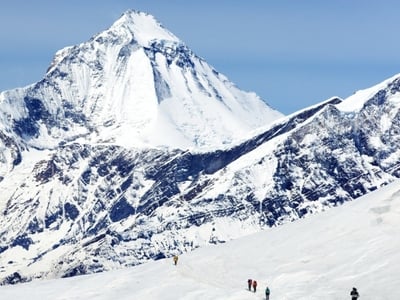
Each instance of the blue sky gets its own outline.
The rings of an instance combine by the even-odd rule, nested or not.
[[[339,0],[331,1],[305,0],[301,1],[291,0],[253,0],[249,1],[215,0],[190,1],[176,0],[112,0],[79,0],[59,1],[39,0],[34,1],[15,0],[2,2],[0,13],[0,90],[23,86],[41,80],[56,51],[64,47],[86,41],[95,34],[107,28],[128,8],[147,12],[153,15],[168,29],[181,39],[198,55],[242,89],[255,92],[274,108],[287,114],[317,103],[333,96],[347,97],[357,90],[369,87],[400,72],[400,61],[399,57],[400,41],[398,37],[400,2],[393,0]]]

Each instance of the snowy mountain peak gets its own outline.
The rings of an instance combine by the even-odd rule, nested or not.
[[[90,136],[90,143],[115,143],[122,146],[135,147],[204,148],[210,149],[226,145],[249,134],[253,129],[266,125],[283,115],[272,109],[255,94],[242,91],[191,51],[187,46],[165,28],[151,15],[131,10],[126,12],[108,29],[94,36],[87,42],[58,51],[44,79],[36,84],[28,87],[18,95],[11,93],[10,97],[20,98],[21,103],[21,116],[33,120],[27,114],[30,110],[22,107],[33,104],[32,112],[36,111],[36,105],[43,108],[42,114],[33,118],[37,122],[31,126],[36,129],[27,133],[24,126],[19,134],[37,148],[46,148],[84,136]],[[41,120],[45,115],[47,120]]]
[[[166,29],[151,15],[146,13],[133,10],[128,10],[114,23],[106,33],[112,32],[114,34],[121,35],[121,33],[125,33],[129,32],[136,41],[141,45],[145,47],[150,46],[152,41],[157,40],[165,40],[177,42],[181,41],[173,34]]]

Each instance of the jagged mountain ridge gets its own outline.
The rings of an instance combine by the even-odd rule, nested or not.
[[[256,231],[265,226],[273,226],[294,220],[356,198],[399,177],[399,154],[396,147],[399,137],[399,74],[378,85],[345,100],[334,98],[257,129],[252,136],[223,147],[208,150],[148,147],[127,145],[110,136],[119,131],[117,126],[105,134],[98,132],[96,118],[70,103],[62,107],[69,117],[61,121],[66,130],[59,126],[58,119],[37,101],[25,101],[26,88],[2,93],[2,121],[7,115],[19,125],[13,129],[2,123],[3,166],[9,166],[0,183],[2,194],[1,240],[0,249],[1,261],[8,263],[1,266],[3,284],[45,277],[63,277],[107,270],[128,266],[190,250],[208,243],[217,243]],[[29,91],[52,91],[45,98],[52,102],[56,97],[51,82],[62,82],[55,66],[71,60],[58,55],[45,80],[28,88]],[[12,111],[5,103],[22,103],[21,99],[28,103],[27,108],[33,118],[11,118]],[[51,131],[44,137],[43,126]],[[24,108],[19,111],[23,117]]]

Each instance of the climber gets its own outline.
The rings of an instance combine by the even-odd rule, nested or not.
[[[178,256],[176,254],[173,258],[174,265],[177,265],[178,260]]]
[[[254,293],[256,292],[257,285],[257,281],[255,280],[254,279],[252,284]]]

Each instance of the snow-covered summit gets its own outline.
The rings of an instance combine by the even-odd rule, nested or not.
[[[244,136],[254,129],[280,118],[282,114],[272,109],[255,94],[242,91],[195,54],[181,41],[166,29],[152,16],[144,13],[131,10],[126,12],[108,29],[94,36],[88,41],[78,45],[67,47],[57,52],[43,80],[18,92],[8,91],[4,103],[20,103],[20,110],[15,115],[17,120],[36,120],[31,126],[34,130],[26,131],[25,127],[18,129],[19,135],[30,144],[38,148],[46,148],[84,136],[90,143],[113,143],[129,147],[141,147],[200,148],[214,149],[231,143],[235,140]],[[37,109],[25,107],[40,107],[41,114],[33,116]],[[10,109],[2,107],[2,111]]]
[[[176,42],[181,42],[174,34],[169,31],[151,15],[144,12],[137,11],[133,10],[128,10],[106,31],[99,35],[112,33],[118,35],[125,34],[129,32],[136,41],[141,45],[145,47],[149,47],[154,40],[164,40]]]
[[[159,40],[160,41],[167,41],[179,43],[181,42],[174,34],[169,31],[151,15],[144,12],[133,10],[128,10],[121,15],[109,28],[93,36],[89,42],[96,41],[100,43],[136,43],[143,47],[149,47],[153,41]],[[48,71],[49,71],[70,53],[71,49],[77,48],[75,46],[69,46],[57,51],[57,52]]]

